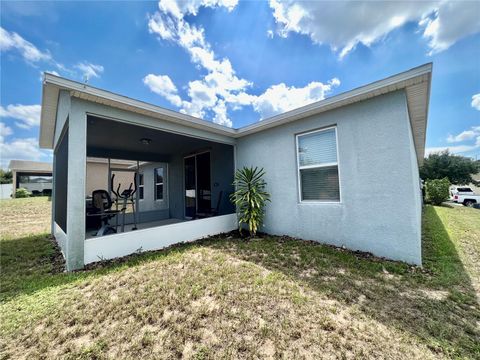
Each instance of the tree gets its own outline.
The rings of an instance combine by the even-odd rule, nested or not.
[[[263,224],[264,210],[267,201],[270,201],[270,195],[265,191],[266,183],[263,179],[265,173],[263,169],[244,167],[242,169],[238,169],[235,174],[234,183],[236,188],[235,192],[231,194],[230,199],[232,203],[236,206],[239,212],[239,231],[241,232],[242,223],[247,225],[251,236],[255,236],[258,229]]]
[[[426,181],[425,187],[426,193],[426,198],[425,196],[426,201],[434,205],[439,205],[443,202],[447,200],[449,196],[449,190],[450,184],[449,179],[445,178],[443,179],[438,179],[430,180]]]
[[[425,181],[430,180],[447,178],[452,184],[465,185],[471,183],[480,184],[471,177],[471,176],[480,172],[480,162],[467,157],[451,154],[447,151],[431,154],[425,159],[423,164],[420,169],[420,177]]]
[[[6,170],[0,169],[0,184],[5,184],[12,183],[12,177],[13,179],[12,173],[10,170],[4,171]]]

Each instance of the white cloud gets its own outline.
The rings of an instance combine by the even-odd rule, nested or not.
[[[232,127],[232,121],[228,118],[227,113],[227,109],[224,101],[220,100],[214,108],[212,109],[215,114],[214,119],[213,117],[213,122],[217,124],[223,125],[228,127]]]
[[[472,99],[471,106],[477,110],[479,110],[480,112],[480,93],[472,96]]]
[[[0,165],[2,168],[6,168],[11,159],[24,160],[31,160],[36,161],[40,160],[44,157],[48,157],[52,152],[48,150],[41,150],[38,146],[38,139],[34,138],[21,138],[19,139],[14,139],[11,141],[4,141],[0,142],[0,155],[1,153]]]
[[[35,45],[28,41],[18,34],[14,32],[10,32],[2,27],[0,27],[0,51],[4,52],[16,50],[20,53],[27,63],[37,66],[36,63],[41,62],[47,63],[54,67],[59,71],[74,77],[80,76],[77,70],[81,71],[81,76],[89,78],[95,77],[99,77],[104,70],[103,66],[90,63],[85,61],[78,63],[73,67],[75,70],[68,68],[54,59],[48,50],[44,51],[39,50]],[[56,71],[47,71],[56,75],[61,75]],[[43,72],[41,78],[43,81]]]
[[[181,106],[182,102],[180,98],[177,93],[178,92],[176,87],[173,83],[169,76],[165,75],[159,75],[149,74],[143,78],[144,84],[148,86],[151,91],[164,97],[174,105],[177,106]]]
[[[462,132],[457,135],[449,135],[447,138],[447,142],[451,143],[462,142],[470,140],[476,138],[478,139],[478,136],[480,136],[480,126],[474,126],[469,129]]]
[[[461,142],[475,138],[477,134],[477,132],[472,130],[466,130],[455,136],[451,135],[450,134],[447,138],[447,142],[452,143]]]
[[[159,0],[159,8],[162,12],[170,14],[179,19],[189,14],[196,16],[200,7],[208,7],[212,8],[219,7],[225,7],[228,11],[232,11],[236,6],[238,4],[238,0],[184,0],[180,1],[170,0]]]
[[[425,156],[427,156],[430,154],[442,152],[446,150],[447,150],[451,153],[456,154],[465,153],[476,150],[480,147],[480,142],[477,142],[477,144],[471,145],[462,145],[450,146],[430,147],[425,149]]]
[[[77,64],[74,67],[82,72],[83,77],[87,79],[87,80],[92,78],[95,77],[100,77],[100,74],[103,73],[104,69],[103,65],[98,65],[86,62],[81,62]]]
[[[40,125],[40,121],[41,105],[32,105],[10,104],[5,108],[2,106],[0,106],[0,117],[4,117],[11,118],[18,120],[15,124],[21,128],[27,129]]]
[[[196,15],[200,6],[211,7],[226,7],[230,12],[235,6],[238,1],[225,1],[207,0],[178,2],[173,0],[160,0],[159,5],[159,11],[149,17],[148,27],[150,32],[158,35],[160,39],[173,42],[185,49],[190,56],[192,63],[208,72],[201,79],[188,82],[187,94],[191,100],[181,100],[175,86],[167,75],[147,75],[143,82],[152,89],[152,85],[145,82],[147,77],[160,77],[162,81],[161,90],[157,89],[156,93],[164,97],[174,105],[180,107],[180,112],[203,118],[203,116],[212,114],[212,122],[232,127],[232,122],[228,117],[228,109],[236,110],[244,106],[251,106],[263,118],[323,99],[326,93],[339,84],[339,79],[333,79],[326,84],[319,82],[313,82],[301,88],[290,87],[283,83],[271,86],[261,95],[251,95],[246,90],[253,84],[245,79],[238,77],[229,59],[218,59],[205,37],[205,33],[203,28],[189,24],[184,18],[185,14]],[[164,84],[166,76],[170,80],[168,84]]]
[[[348,1],[326,2],[288,0],[284,1],[270,0],[270,4],[278,28],[277,33],[285,38],[291,32],[302,34],[310,37],[314,43],[330,45],[334,51],[338,51],[340,58],[344,57],[360,43],[369,46],[382,39],[393,30],[402,26],[408,22],[417,22],[423,31],[423,36],[429,40],[429,46],[432,53],[445,50],[459,40],[466,36],[480,31],[480,22],[478,16],[480,6],[479,2],[447,1],[426,2],[414,1],[401,2],[393,1]]]
[[[14,49],[18,51],[26,61],[30,62],[47,61],[53,60],[50,54],[48,51],[43,52],[31,43],[23,38],[18,34],[14,32],[10,32],[6,30],[2,27],[0,27],[0,51],[9,51]]]
[[[44,72],[48,73],[53,74],[53,75],[60,76],[60,75],[57,71],[53,70],[48,70]],[[43,73],[42,74],[43,76]]]
[[[480,32],[480,3],[477,1],[442,1],[435,10],[434,15],[425,18],[421,21],[421,25],[425,25],[424,36],[430,39],[429,45],[431,49],[430,54],[438,53],[447,49],[459,40],[469,35]]]
[[[13,130],[3,122],[0,122],[0,142],[3,142],[6,137],[13,134]]]
[[[451,153],[463,153],[472,151],[480,148],[480,126],[474,126],[469,129],[464,131],[456,135],[450,135],[446,138],[448,143],[456,143],[465,142],[468,144],[464,144],[449,146],[445,146],[426,148],[426,155],[433,153],[440,152],[448,149]],[[473,139],[476,142],[472,142]]]
[[[254,99],[252,103],[255,111],[259,113],[262,119],[300,107],[324,99],[326,93],[330,92],[333,87],[339,85],[339,80],[335,78],[326,84],[319,82],[312,82],[303,88],[289,87],[283,83],[276,85],[270,87],[262,94]]]
[[[198,80],[189,82],[188,94],[192,100],[192,103],[197,103],[202,105],[202,107],[211,107],[215,105],[217,101],[217,96],[215,88],[209,87],[205,82]]]
[[[215,115],[212,120],[231,126],[231,122],[226,116],[226,107],[225,98],[233,94],[237,94],[252,84],[248,81],[237,77],[231,63],[228,59],[218,59],[205,38],[204,29],[190,24],[184,18],[185,14],[196,15],[200,7],[225,7],[230,12],[237,4],[237,0],[219,0],[185,1],[179,2],[171,0],[160,0],[159,5],[159,11],[149,17],[148,27],[150,32],[158,35],[162,40],[171,41],[185,49],[189,54],[192,62],[201,68],[207,70],[207,74],[201,79],[189,82],[187,92],[190,100],[181,101],[176,92],[156,92],[164,97],[174,105],[181,107],[180,111],[195,116],[204,117],[207,109],[212,110]],[[162,76],[158,75],[149,74],[153,76]]]

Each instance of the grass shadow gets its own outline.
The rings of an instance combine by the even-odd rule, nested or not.
[[[162,250],[134,254],[126,257],[90,264],[85,269],[73,272],[65,272],[65,262],[58,246],[53,238],[47,234],[43,234],[14,238],[2,239],[0,243],[0,263],[1,267],[0,276],[0,303],[9,301],[24,295],[30,295],[42,290],[72,284],[84,280],[104,275],[130,267],[169,256],[173,253],[184,252],[198,245],[197,243],[178,244]]]

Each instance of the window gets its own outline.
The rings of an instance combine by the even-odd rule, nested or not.
[[[336,128],[330,128],[303,134],[297,135],[297,153],[300,201],[315,201],[336,202],[340,202],[340,191],[338,169]]]
[[[144,175],[143,173],[139,173],[138,175],[139,183],[138,187],[139,199],[142,200],[144,199]]]
[[[155,186],[155,199],[158,200],[163,200],[164,198],[164,168],[157,168],[154,170]]]

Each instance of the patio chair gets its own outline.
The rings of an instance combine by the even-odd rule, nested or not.
[[[223,191],[220,191],[219,194],[217,201],[216,207],[214,208],[207,209],[203,209],[195,214],[195,219],[207,218],[210,217],[217,216],[219,212],[219,210],[220,204],[222,199]]]
[[[110,219],[116,216],[116,215],[125,211],[125,208],[118,210],[111,210],[113,204],[112,200],[109,194],[106,190],[96,190],[92,192],[92,199],[90,211],[87,213],[87,217],[99,217],[102,224],[100,228],[96,233],[95,236],[101,236],[116,233],[116,228],[112,227],[109,223]]]

